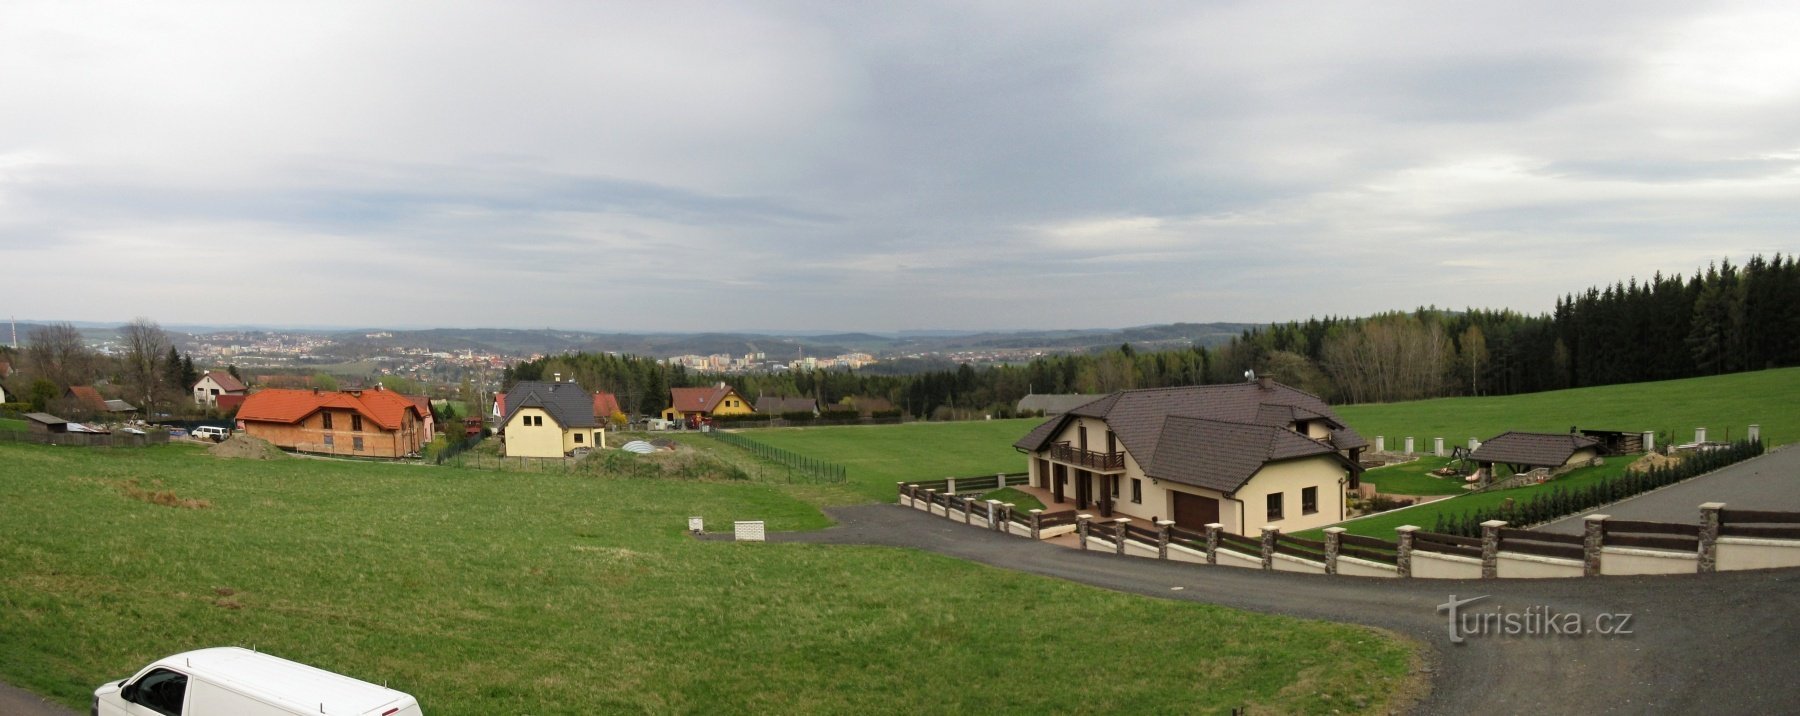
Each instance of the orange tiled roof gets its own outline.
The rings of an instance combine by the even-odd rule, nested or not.
[[[107,408],[105,400],[93,386],[70,386],[67,392],[85,407],[97,411],[106,412]]]
[[[622,412],[616,396],[611,393],[600,392],[594,395],[594,413],[596,420],[603,422],[616,412]]]
[[[310,390],[268,389],[250,395],[239,409],[237,419],[244,420],[286,423],[296,423],[322,408],[335,408],[349,410],[362,414],[384,429],[394,430],[401,427],[405,412],[409,410],[422,419],[425,413],[409,398],[385,389],[372,389],[353,391],[315,392]]]

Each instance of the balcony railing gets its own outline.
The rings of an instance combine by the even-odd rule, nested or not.
[[[1079,449],[1067,443],[1055,443],[1050,446],[1050,459],[1090,470],[1107,471],[1121,471],[1125,470],[1124,454],[1118,452],[1104,453]]]

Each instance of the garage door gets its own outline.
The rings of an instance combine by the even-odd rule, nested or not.
[[[1180,528],[1203,532],[1206,524],[1219,522],[1220,508],[1217,499],[1179,492],[1172,492],[1174,500],[1173,509],[1174,515],[1173,519]]]

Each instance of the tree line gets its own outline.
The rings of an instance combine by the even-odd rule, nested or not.
[[[13,366],[15,373],[8,377],[5,385],[10,405],[37,411],[54,411],[63,417],[92,418],[95,411],[66,395],[69,387],[105,384],[107,394],[114,394],[148,414],[169,413],[192,404],[187,394],[200,375],[190,356],[179,352],[166,332],[155,321],[140,317],[116,330],[119,349],[109,354],[91,349],[81,331],[67,322],[38,326],[28,331],[23,349],[0,351],[0,357]]]

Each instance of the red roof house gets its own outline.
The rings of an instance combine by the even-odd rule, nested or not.
[[[240,429],[285,449],[306,452],[395,458],[418,452],[430,436],[426,430],[429,411],[421,408],[409,397],[378,387],[371,389],[335,391],[271,389],[250,394],[239,408],[236,418]]]

